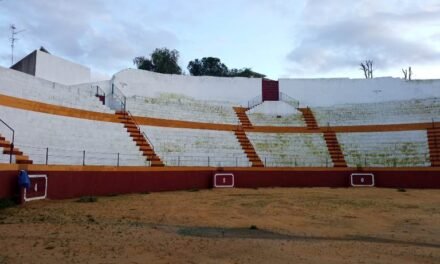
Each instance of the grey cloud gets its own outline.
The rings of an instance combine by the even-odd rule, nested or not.
[[[130,24],[131,17],[118,15],[107,8],[107,1],[101,0],[90,1],[86,0],[67,1],[55,0],[51,1],[30,0],[26,1],[10,1],[0,6],[0,11],[5,13],[8,20],[13,21],[18,27],[26,29],[17,48],[17,53],[22,55],[42,45],[54,54],[89,66],[100,71],[112,73],[125,67],[131,67],[133,57],[141,55],[145,55],[158,46],[171,46],[177,44],[177,37],[171,32],[161,29],[151,29],[141,24]],[[146,26],[153,23],[145,23]],[[7,64],[7,61],[1,60]]]
[[[384,69],[417,63],[425,63],[440,60],[440,51],[423,40],[405,37],[405,32],[401,29],[407,27],[413,28],[423,27],[423,23],[435,21],[440,22],[440,9],[430,9],[417,12],[412,10],[408,13],[396,14],[390,14],[382,12],[371,12],[363,17],[355,15],[349,15],[335,19],[322,18],[322,22],[310,23],[305,21],[299,35],[299,40],[294,48],[288,53],[287,58],[291,64],[289,69],[301,73],[324,73],[332,70],[354,68],[364,59],[374,59],[376,67]],[[332,13],[324,7],[320,7],[321,12],[328,14]]]

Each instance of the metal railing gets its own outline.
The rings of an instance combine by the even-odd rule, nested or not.
[[[388,155],[383,155],[371,153],[372,154],[364,153],[361,154],[344,156],[348,165],[352,164],[352,167],[419,167],[430,167],[430,153],[409,154],[405,154],[401,155],[395,153]]]
[[[127,121],[131,119],[134,123],[137,129],[138,129],[145,139],[149,144],[154,151],[154,146],[152,142],[146,134],[141,130],[140,125],[139,125],[130,111],[125,111],[124,118],[125,116]]]
[[[117,87],[113,82],[112,84],[111,93],[113,97],[117,99],[120,103],[121,107],[120,110],[126,111],[126,97],[122,92],[121,90],[117,88]]]
[[[100,88],[99,85],[96,85],[94,89],[92,85],[92,88],[95,92],[95,96],[104,96],[106,95],[103,89]]]
[[[139,154],[115,152],[104,152],[76,149],[67,149],[52,147],[43,147],[24,145],[16,145],[25,150],[32,160],[34,164],[57,165],[97,165],[120,166],[140,166],[138,162],[142,161],[144,166],[150,166],[151,162],[145,160],[143,156]]]
[[[12,135],[12,140],[10,146],[10,158],[9,162],[12,163],[12,158],[14,146],[15,138],[15,130],[4,121],[1,119],[0,118],[0,122],[4,124],[10,131],[11,129]]]
[[[263,163],[265,167],[332,167],[333,163],[331,157],[327,156],[320,155],[312,157],[303,157],[299,156],[282,154],[278,153],[274,153],[273,155],[260,155],[260,158]]]
[[[262,95],[259,95],[248,101],[248,109],[250,109],[262,103],[263,102],[262,97]]]
[[[249,167],[253,164],[247,158],[243,157],[224,156],[210,155],[209,154],[203,155],[189,155],[181,154],[183,155],[168,154],[158,154],[161,158],[166,164],[168,166],[188,166],[195,167],[193,166],[220,167]]]
[[[291,105],[296,108],[299,108],[300,102],[297,100],[282,92],[279,92],[279,100],[287,103]]]
[[[151,162],[145,160],[141,154],[114,152],[105,152],[93,151],[85,149],[68,149],[52,147],[36,146],[17,144],[16,146],[23,150],[32,160],[34,164],[58,165],[83,165],[134,166],[151,166]],[[414,154],[394,153],[387,153],[389,154],[365,153],[345,155],[345,159],[349,167],[427,167],[431,166],[430,156],[428,152]],[[196,155],[178,154],[169,154],[165,152],[159,152],[158,154],[167,166],[197,166],[220,167],[249,167],[253,164],[246,157],[229,155],[225,154],[217,155],[210,153]],[[283,153],[273,153],[270,155],[260,155],[261,160],[266,167],[333,167],[332,157],[318,154],[309,157],[294,155],[287,155]]]

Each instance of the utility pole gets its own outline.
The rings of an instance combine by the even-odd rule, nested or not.
[[[25,29],[17,31],[17,29],[14,24],[12,24],[10,25],[11,35],[11,39],[10,37],[11,45],[11,65],[15,64],[14,63],[14,49],[15,43],[18,39],[19,40],[16,36],[20,33],[26,30],[23,30]]]

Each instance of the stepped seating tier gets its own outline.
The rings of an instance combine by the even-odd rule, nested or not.
[[[251,123],[255,126],[284,126],[305,127],[306,125],[302,113],[294,106],[290,103],[285,101],[265,101],[260,104],[252,108],[247,110],[246,114]]]
[[[130,165],[142,166],[146,165],[145,159],[137,148],[135,143],[128,137],[123,124],[106,122],[60,116],[0,106],[0,115],[5,122],[15,129],[15,147],[18,148],[36,164],[45,164],[47,155],[48,164],[80,165],[84,164],[89,165],[117,165],[119,152],[119,166]],[[4,127],[0,126],[0,134],[8,136],[10,132]]]
[[[402,167],[419,166],[430,166],[428,144],[426,131],[406,131],[402,132],[384,132],[362,133],[336,133],[346,160],[349,167],[391,167],[398,166]]]
[[[296,114],[282,115],[272,115],[261,113],[247,113],[248,117],[251,123],[256,126],[289,126],[302,127],[306,126],[306,125],[303,118],[301,113]]]
[[[332,126],[357,125],[391,124],[412,123],[433,122],[433,118],[437,123],[440,119],[440,98],[427,98],[425,99],[372,103],[344,105],[338,105],[330,107],[317,107],[312,109],[313,112],[317,121],[320,126],[327,126],[328,124]]]
[[[231,103],[225,102],[206,101],[198,100],[186,97],[176,97],[163,95],[159,97],[143,97],[135,96],[126,98],[127,109],[134,115],[165,119],[189,121],[209,123],[226,124],[238,124],[239,121],[233,109],[235,105]]]
[[[103,105],[95,95],[97,90],[90,85],[76,86],[67,86],[51,82],[14,70],[0,67],[0,94],[51,104],[80,109],[108,113],[115,113],[111,109]]]
[[[207,166],[230,167],[249,167],[251,164],[239,144],[233,132],[194,129],[168,128],[148,126],[141,126],[141,130],[146,133],[154,146],[154,150],[162,159],[167,166]]]
[[[265,165],[265,167],[309,167],[313,166],[320,167],[329,167],[333,166],[332,161],[322,134],[300,133],[296,134],[286,133],[266,133],[246,132],[247,135],[254,147],[257,153]]]

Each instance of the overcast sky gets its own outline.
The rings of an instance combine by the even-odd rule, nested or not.
[[[229,68],[250,67],[275,79],[283,77],[305,78],[326,77],[342,77],[361,78],[364,74],[358,69],[361,60],[370,59],[374,60],[375,76],[389,76],[402,77],[401,68],[412,66],[416,78],[440,78],[440,0],[256,0],[69,0],[0,0],[0,65],[10,67],[10,23],[25,31],[19,34],[15,54],[18,59],[43,45],[53,54],[88,66],[98,75],[102,74],[110,76],[121,69],[133,67],[132,60],[135,56],[148,55],[157,47],[176,49],[180,52],[180,65],[184,70],[190,60],[207,56],[219,57]]]

